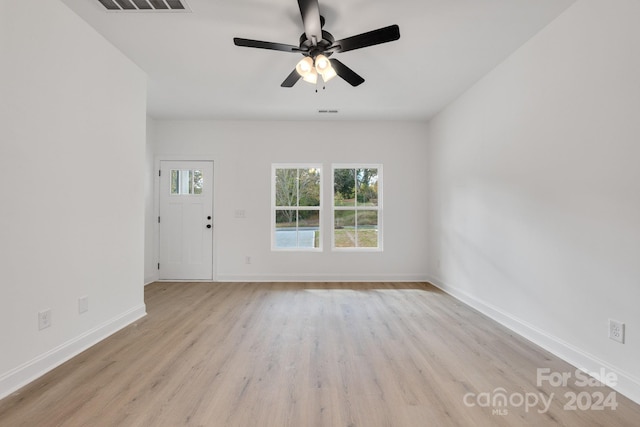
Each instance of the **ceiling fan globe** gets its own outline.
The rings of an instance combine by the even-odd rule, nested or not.
[[[303,80],[307,82],[312,84],[316,84],[317,83],[318,75],[317,70],[316,72],[315,68],[312,68],[304,77],[303,75]]]
[[[322,74],[331,67],[330,63],[328,59],[325,55],[320,54],[316,56],[315,61],[315,66],[318,73]]]
[[[296,70],[300,76],[305,77],[311,73],[313,71],[315,71],[313,65],[314,67],[313,59],[307,56],[300,60],[296,66]]]

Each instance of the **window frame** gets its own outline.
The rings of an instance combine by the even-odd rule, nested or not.
[[[323,200],[324,196],[323,191],[323,165],[319,163],[272,163],[271,174],[271,251],[282,252],[323,252],[324,231],[323,222]],[[319,175],[319,206],[276,206],[276,188],[277,178],[276,171],[279,169],[314,169],[318,171]],[[276,247],[276,211],[285,209],[298,211],[318,211],[318,226],[319,237],[318,242],[318,247]],[[299,228],[296,222],[296,230]]]
[[[331,250],[337,252],[383,252],[383,164],[369,163],[364,164],[350,163],[335,163],[331,165]],[[335,171],[338,169],[377,169],[378,173],[378,197],[377,206],[366,206],[358,207],[357,203],[352,206],[335,206]],[[377,247],[337,247],[335,240],[335,214],[336,210],[355,210],[356,222],[357,220],[357,211],[364,210],[377,211],[377,223],[378,228],[377,239],[378,243]]]

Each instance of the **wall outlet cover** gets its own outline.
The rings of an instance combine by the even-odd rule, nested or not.
[[[52,318],[52,314],[51,309],[47,309],[47,310],[40,311],[38,314],[38,326],[39,330],[42,330],[47,328],[51,326]]]
[[[624,339],[625,327],[624,323],[613,319],[609,319],[609,338],[620,343],[624,343]]]

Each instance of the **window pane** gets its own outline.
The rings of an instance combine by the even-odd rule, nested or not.
[[[276,206],[298,206],[297,189],[297,169],[276,169],[276,198],[275,202]]]
[[[321,185],[321,170],[319,166],[310,164],[305,166],[299,165],[291,165],[292,167],[285,165],[279,165],[273,168],[273,185],[272,194],[274,198],[272,202],[275,215],[275,224],[273,224],[273,249],[321,249],[320,229]]]
[[[317,210],[302,210],[298,211],[294,210],[276,210],[275,248],[310,248],[319,247],[319,238],[320,212]]]
[[[372,167],[359,167],[349,168],[346,164],[344,168],[340,168],[335,165],[333,169],[334,197],[333,202],[334,208],[334,218],[333,243],[335,248],[370,248],[381,249],[379,242],[382,238],[379,220],[380,197],[379,189],[381,174],[381,165],[372,165]]]
[[[297,210],[276,210],[276,228],[278,229],[297,228]]]
[[[202,170],[170,170],[170,181],[171,179],[170,191],[172,195],[197,195],[202,194],[203,184]]]
[[[369,210],[359,210],[357,213],[357,239],[358,247],[369,247],[374,248],[378,247],[378,212]]]
[[[334,206],[355,206],[355,169],[334,169]]]
[[[202,194],[203,182],[202,170],[194,170],[193,173],[193,194]]]
[[[377,206],[378,202],[378,172],[377,168],[365,168],[363,169],[358,169],[356,175],[357,185],[356,189],[357,199],[357,206]]]
[[[293,210],[276,210],[275,239],[275,246],[278,248],[293,248],[297,247],[297,211]]]
[[[299,206],[320,206],[320,172],[316,169],[313,168],[309,169],[298,169],[299,183]]]
[[[334,241],[335,247],[356,247],[355,218],[356,210],[334,210]]]
[[[311,227],[311,228],[319,226],[319,210],[299,210],[298,213],[298,225],[300,228],[307,227]]]
[[[303,248],[315,248],[319,247],[320,237],[319,231],[320,221],[320,214],[319,210],[300,210],[298,213],[298,247]]]
[[[171,170],[170,183],[171,183],[170,188],[170,194],[179,194],[178,190],[179,186],[179,171],[175,170]]]

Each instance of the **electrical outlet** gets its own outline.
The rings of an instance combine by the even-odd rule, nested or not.
[[[246,256],[245,259],[245,264],[251,264],[252,262],[251,256]]]
[[[625,327],[624,323],[617,321],[618,320],[609,319],[609,338],[620,343],[624,343]]]
[[[88,311],[88,296],[83,296],[78,299],[78,310],[79,314],[82,314]]]
[[[42,330],[47,328],[51,326],[52,320],[52,314],[51,309],[46,309],[48,310],[40,311],[38,314],[38,326],[39,330]]]

